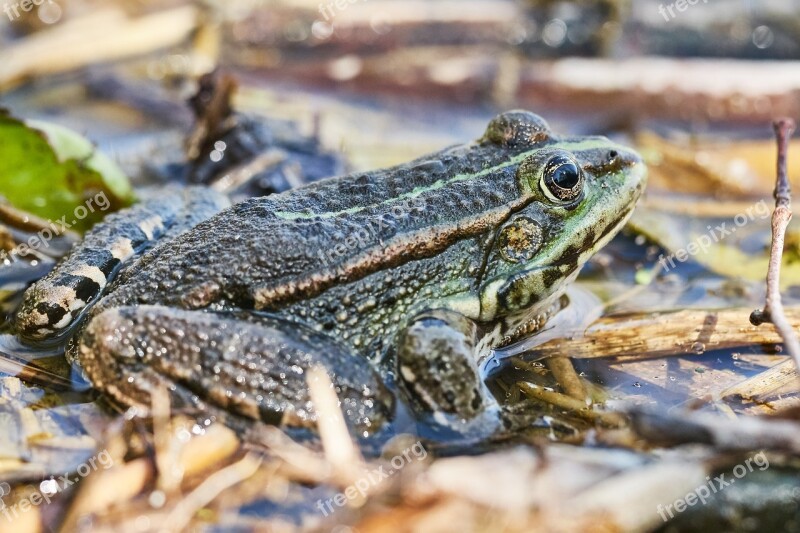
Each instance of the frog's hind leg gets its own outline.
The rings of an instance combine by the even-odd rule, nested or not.
[[[310,400],[305,372],[313,366],[322,365],[331,377],[348,425],[360,433],[381,429],[394,410],[394,397],[386,388],[374,369],[328,337],[283,320],[245,313],[235,316],[210,312],[178,310],[161,306],[112,307],[92,318],[82,335],[70,348],[70,357],[78,360],[94,386],[122,404],[148,410],[154,388],[169,388],[175,405],[206,414],[213,409],[218,413],[234,413],[240,417],[293,427],[309,427],[315,425],[316,415]]]
[[[23,338],[29,340],[41,340],[58,337],[66,331],[89,305],[94,303],[119,270],[120,266],[141,254],[161,239],[170,238],[192,227],[228,205],[227,198],[204,188],[170,189],[154,192],[134,206],[111,215],[86,234],[84,238],[54,270],[27,290],[15,320],[16,331]]]

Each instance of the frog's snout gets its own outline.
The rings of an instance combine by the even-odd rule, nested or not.
[[[608,150],[608,160],[611,162],[615,162],[624,167],[631,167],[644,164],[642,157],[634,150],[622,147],[616,147]]]
[[[72,316],[68,304],[34,285],[26,293],[22,303],[14,318],[14,331],[21,339],[29,341],[42,341],[66,329],[71,322]]]
[[[609,141],[607,142],[613,146],[588,151],[584,154],[581,163],[582,169],[600,179],[606,176],[638,166],[644,166],[643,160],[639,154],[633,150],[620,146],[615,145]]]

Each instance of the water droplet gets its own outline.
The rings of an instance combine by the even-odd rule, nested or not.
[[[632,385],[637,388],[641,388],[642,385],[638,382],[636,382]]]
[[[41,493],[47,495],[52,495],[57,493],[59,488],[57,480],[52,479],[48,479],[41,482],[39,488]],[[2,489],[0,489],[0,495],[4,495]]]
[[[164,492],[159,490],[156,490],[151,493],[148,498],[148,502],[151,507],[156,508],[161,508],[165,504],[166,500],[166,496]]]
[[[332,35],[334,30],[332,25],[322,21],[316,21],[312,24],[311,31],[312,35],[316,38],[320,40],[326,40]]]
[[[542,38],[546,45],[553,47],[558,47],[562,45],[567,35],[567,26],[565,22],[559,19],[553,19],[545,25],[542,35]]]
[[[774,34],[770,27],[763,25],[754,29],[752,35],[752,41],[755,46],[760,49],[765,49],[770,47],[775,41]]]
[[[50,2],[39,7],[37,14],[41,21],[46,24],[53,24],[59,21],[62,16],[62,10],[57,3]]]

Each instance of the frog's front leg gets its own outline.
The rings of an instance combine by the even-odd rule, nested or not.
[[[466,423],[483,416],[491,416],[497,405],[484,384],[478,364],[478,356],[476,352],[477,328],[473,321],[456,312],[444,310],[434,310],[417,316],[404,331],[400,333],[397,349],[398,357],[398,370],[400,381],[418,411],[432,416],[434,421],[450,426]]]
[[[316,418],[306,382],[306,371],[317,364],[323,366],[331,377],[347,421],[360,434],[380,429],[393,414],[394,398],[367,362],[354,360],[357,356],[325,335],[284,320],[243,311],[235,314],[180,310],[161,306],[138,306],[107,309],[91,319],[82,335],[69,349],[69,358],[78,360],[94,386],[122,404],[148,411],[154,389],[165,388],[171,391],[174,407],[206,412],[216,408],[216,413],[231,412],[244,417],[292,427],[314,426]]]
[[[160,240],[169,239],[217,213],[229,204],[227,198],[204,188],[168,189],[149,192],[138,204],[111,215],[86,234],[84,238],[54,270],[27,290],[15,320],[15,329],[22,338],[36,341],[58,337],[66,331],[89,305],[93,304],[116,275],[122,265],[142,254]]]

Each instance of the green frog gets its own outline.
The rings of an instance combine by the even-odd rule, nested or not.
[[[395,167],[330,179],[277,195],[250,199],[228,207],[226,199],[202,187],[162,191],[125,211],[107,217],[53,272],[29,288],[14,322],[19,336],[30,342],[68,340],[66,352],[96,387],[121,404],[148,411],[154,389],[170,390],[173,407],[294,427],[313,427],[316,417],[306,378],[309,369],[318,365],[328,371],[349,426],[364,436],[381,430],[402,412],[417,421],[465,434],[501,424],[500,408],[483,383],[483,369],[493,350],[533,333],[563,306],[562,293],[584,263],[624,226],[645,186],[646,170],[638,154],[603,137],[557,136],[540,116],[526,111],[510,111],[493,118],[480,140],[450,148]]]

